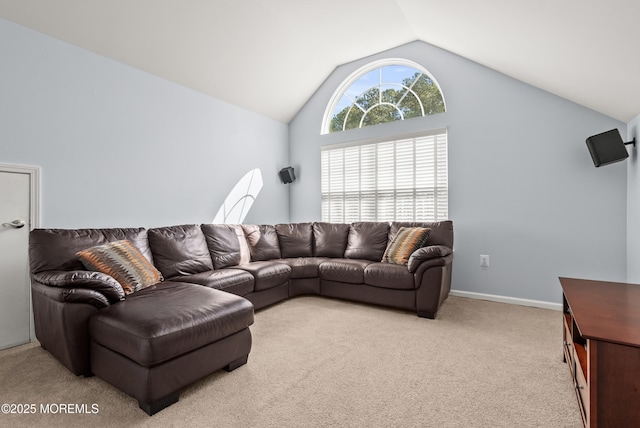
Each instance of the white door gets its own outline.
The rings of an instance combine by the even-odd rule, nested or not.
[[[29,173],[9,172],[0,169],[0,341],[0,349],[22,344],[30,341],[31,333],[30,296],[30,286],[28,262],[28,241],[30,226],[31,181],[33,178]]]

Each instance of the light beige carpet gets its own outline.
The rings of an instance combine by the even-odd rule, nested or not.
[[[136,401],[97,378],[75,377],[35,343],[0,352],[0,403],[37,405],[36,414],[0,414],[0,426],[100,427],[104,426],[149,427],[492,427],[581,427],[581,421],[568,369],[562,359],[562,320],[560,312],[456,297],[449,297],[436,320],[421,319],[412,313],[317,297],[301,297],[286,301],[257,313],[252,331],[254,340],[248,364],[230,373],[220,371],[183,390],[179,402],[151,417],[139,409]],[[60,404],[69,404],[91,413],[71,414],[42,412],[41,404],[57,411]]]

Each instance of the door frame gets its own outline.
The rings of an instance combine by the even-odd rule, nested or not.
[[[41,169],[39,166],[10,164],[0,164],[0,172],[28,174],[29,178],[29,201],[30,205],[29,210],[29,224],[30,230],[40,227],[40,173]],[[30,342],[35,341],[35,334],[33,316],[33,310],[31,292],[29,292],[29,308],[30,330]],[[29,272],[27,272],[28,278],[29,276]]]

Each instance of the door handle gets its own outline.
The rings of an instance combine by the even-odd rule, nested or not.
[[[21,228],[25,226],[25,221],[20,219],[17,219],[13,221],[8,223],[4,223],[3,222],[2,227],[12,227],[17,229]]]

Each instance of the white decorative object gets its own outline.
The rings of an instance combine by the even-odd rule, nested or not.
[[[253,203],[263,187],[263,181],[260,169],[257,168],[250,171],[242,177],[230,192],[211,223],[218,224],[239,224],[243,222]]]

